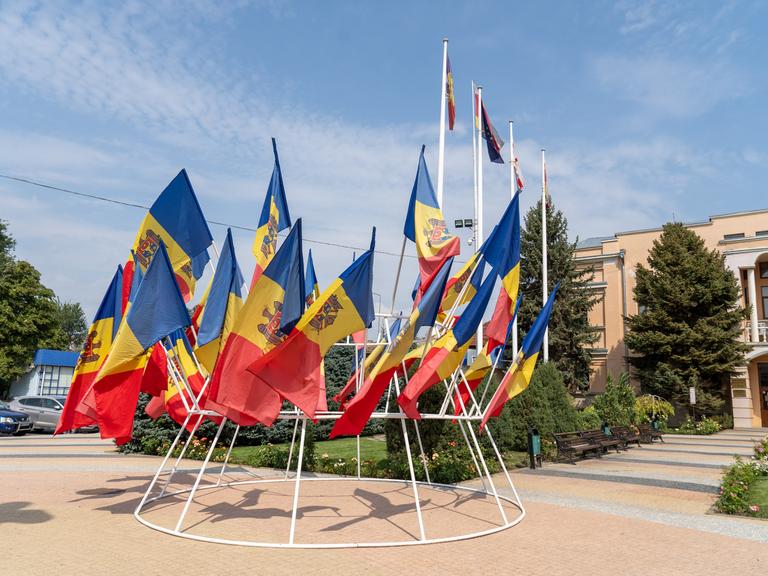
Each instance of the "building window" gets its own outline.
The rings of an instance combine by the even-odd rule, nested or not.
[[[734,240],[741,239],[745,238],[745,233],[736,233],[732,234],[725,234],[724,236],[724,240]]]
[[[761,290],[763,309],[763,318],[767,317],[766,316],[766,312],[768,312],[768,286],[763,286],[762,285]]]
[[[61,366],[41,366],[39,369],[40,380],[39,393],[42,395],[66,395],[69,387],[61,382]]]
[[[768,262],[760,262],[759,265],[759,270],[760,278],[768,278]]]
[[[768,230],[759,230],[761,231],[757,231],[755,234],[756,237],[763,237],[768,236]]]

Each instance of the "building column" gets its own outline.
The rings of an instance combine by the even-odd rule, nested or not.
[[[750,303],[750,338],[751,342],[755,343],[759,342],[758,322],[756,285],[755,270],[754,266],[747,269],[748,277],[748,291]]]

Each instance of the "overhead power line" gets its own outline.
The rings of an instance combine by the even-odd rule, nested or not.
[[[76,196],[118,205],[145,210],[149,210],[150,206],[103,196],[81,192],[39,182],[32,179],[0,174],[0,178],[50,190],[56,191]],[[304,237],[302,241],[322,245],[336,247],[356,251],[364,252],[368,248],[353,246],[321,240],[315,240]],[[245,231],[256,232],[256,228],[223,222],[215,220],[205,219],[210,224]],[[373,251],[377,254],[399,257],[401,255],[393,252],[378,250]],[[417,256],[406,254],[404,255],[409,258],[417,258]]]

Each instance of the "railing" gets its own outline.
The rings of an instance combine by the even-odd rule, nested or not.
[[[758,339],[756,340],[752,339],[751,324],[749,321],[744,323],[743,336],[744,341],[752,343],[768,343],[768,320],[758,320],[757,333]]]

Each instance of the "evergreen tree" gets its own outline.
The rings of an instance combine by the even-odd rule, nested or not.
[[[591,359],[589,348],[599,337],[597,331],[589,325],[588,312],[598,299],[597,295],[588,289],[588,283],[592,281],[593,269],[578,268],[574,260],[575,242],[569,242],[567,234],[567,221],[562,212],[556,209],[550,199],[547,214],[548,270],[548,287],[550,292],[558,281],[560,286],[549,324],[549,357],[561,373],[566,386],[572,393],[588,389]],[[524,218],[524,228],[521,234],[521,268],[520,291],[523,296],[518,324],[521,338],[527,331],[542,308],[542,253],[541,200],[527,212]],[[511,360],[511,350],[507,348],[507,356]]]
[[[629,358],[644,391],[682,403],[688,403],[688,386],[697,386],[697,407],[707,412],[718,412],[723,406],[730,374],[743,362],[746,346],[740,340],[740,322],[747,317],[747,311],[739,305],[740,292],[736,277],[726,268],[724,256],[715,250],[708,250],[699,236],[679,222],[664,225],[661,236],[654,242],[648,258],[648,266],[637,265],[634,296],[642,312],[627,319],[628,332],[625,341],[634,354]]]

